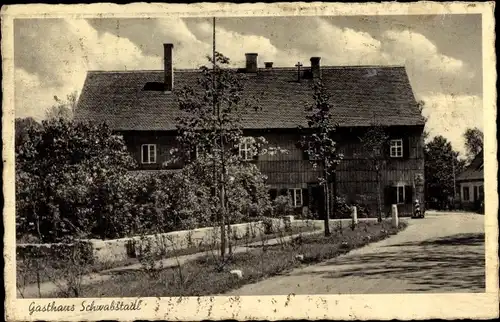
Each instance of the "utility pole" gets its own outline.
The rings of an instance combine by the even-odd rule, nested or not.
[[[453,207],[455,206],[456,196],[456,183],[455,166],[455,156],[452,151],[452,165],[453,183]]]
[[[213,47],[212,54],[213,66],[212,74],[213,106],[213,111],[216,122],[216,130],[219,131],[220,157],[222,167],[220,175],[218,179],[217,172],[216,159],[214,154],[214,180],[216,184],[216,191],[219,191],[220,203],[220,220],[221,238],[220,243],[221,258],[224,259],[226,250],[226,240],[225,217],[225,203],[224,170],[224,153],[222,132],[219,127],[220,115],[220,109],[217,102],[216,83],[216,74],[217,70],[216,63],[216,18],[213,16]],[[217,138],[214,137],[214,152],[216,152],[217,142]],[[217,181],[220,179],[220,182]]]

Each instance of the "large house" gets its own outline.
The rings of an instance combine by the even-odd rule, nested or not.
[[[258,96],[260,110],[243,115],[244,133],[249,136],[264,136],[269,143],[287,149],[289,153],[276,156],[260,156],[257,161],[250,157],[267,176],[272,196],[289,191],[294,205],[298,208],[308,207],[322,213],[323,196],[317,184],[318,174],[299,145],[300,136],[298,126],[307,127],[305,105],[312,103],[312,82],[320,77],[331,95],[331,104],[336,107],[333,116],[340,126],[336,137],[345,156],[338,169],[338,194],[351,202],[357,202],[375,208],[378,199],[376,173],[366,166],[366,154],[359,138],[367,128],[376,124],[385,126],[390,139],[384,152],[385,161],[381,173],[381,199],[387,212],[392,204],[398,204],[400,213],[410,215],[414,198],[424,204],[423,174],[424,170],[423,136],[424,121],[415,99],[405,68],[401,66],[353,66],[343,67],[321,66],[319,57],[310,57],[311,67],[275,68],[272,62],[266,62],[264,67],[258,67],[258,53],[246,53],[246,66],[236,70],[245,75],[243,96]],[[175,142],[176,130],[176,117],[180,114],[175,92],[187,85],[195,86],[200,75],[199,69],[183,70],[173,69],[173,44],[164,44],[164,70],[118,71],[89,71],[79,100],[76,116],[77,121],[106,122],[114,130],[122,134],[130,151],[140,164],[141,170],[161,170],[165,161],[170,157],[168,151]],[[239,151],[244,153],[246,146],[241,146]]]
[[[456,182],[460,189],[460,199],[463,208],[470,210],[483,211],[484,203],[484,175],[483,170],[484,163],[483,152],[481,151],[466,168],[463,172],[458,175]]]

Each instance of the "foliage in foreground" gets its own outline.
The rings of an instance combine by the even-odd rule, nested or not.
[[[203,296],[221,294],[240,287],[245,284],[253,283],[301,265],[315,263],[347,253],[348,251],[385,238],[397,233],[398,229],[392,228],[388,222],[380,223],[360,223],[354,231],[349,227],[336,227],[330,237],[325,237],[320,235],[295,237],[292,242],[283,242],[276,245],[263,245],[252,251],[237,253],[230,257],[224,269],[220,270],[220,260],[211,256],[203,257],[180,266],[165,268],[157,272],[152,279],[150,274],[140,271],[124,273],[116,276],[112,279],[99,284],[83,286],[81,294],[86,297],[101,296],[115,297],[120,296]],[[243,271],[243,278],[239,279],[230,274],[231,269],[238,269]],[[299,261],[294,257],[298,254],[304,254],[304,261]],[[404,229],[406,224],[400,223],[400,229]]]
[[[194,228],[213,224],[214,198],[210,185],[203,184],[207,176],[200,176],[195,163],[178,173],[157,173],[153,174],[129,171],[135,164],[120,136],[114,135],[107,125],[78,124],[60,119],[43,122],[42,126],[29,126],[21,144],[16,149],[16,231],[19,239],[28,235],[36,237],[37,241],[46,242],[60,241],[66,238],[94,238],[105,239]],[[244,167],[228,167],[231,180],[228,184],[228,208],[232,214],[229,222],[243,222],[252,214],[256,216],[269,208],[267,192],[263,183],[264,179],[252,163]]]

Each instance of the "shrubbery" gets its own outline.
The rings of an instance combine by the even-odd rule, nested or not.
[[[42,242],[60,241],[66,237],[110,239],[142,234],[166,232],[212,225],[216,220],[218,197],[214,194],[210,175],[199,173],[200,169],[195,161],[179,172],[143,172],[128,171],[135,165],[121,137],[117,136],[105,125],[77,124],[61,120],[44,122],[41,127],[28,127],[22,142],[16,146],[16,220],[18,237],[29,235],[35,236]],[[259,219],[270,212],[271,207],[263,177],[255,165],[249,164],[227,169],[231,180],[227,187],[227,205],[230,224]]]
[[[348,203],[346,199],[342,197],[337,197],[337,207],[336,218],[351,218],[352,216],[352,207],[355,206],[357,207],[357,214],[358,218],[365,218],[370,217],[370,212],[369,208],[365,205],[358,203]],[[372,217],[374,216],[373,214]]]

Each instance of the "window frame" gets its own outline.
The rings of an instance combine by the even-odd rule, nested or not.
[[[157,160],[157,145],[148,143],[149,144],[142,144],[141,147],[141,164],[155,164]],[[148,160],[144,160],[144,147],[147,147],[147,154]],[[151,152],[153,151],[153,160],[151,160]],[[152,147],[153,149],[152,151],[150,150]]]
[[[304,204],[304,199],[302,193],[303,188],[289,188],[288,191],[290,193],[292,201],[292,206],[295,207],[302,207]],[[300,203],[297,203],[297,191],[299,191],[300,195]]]
[[[252,144],[248,142],[248,141],[250,137],[244,137],[242,141],[239,145],[238,148],[238,154],[240,158],[244,161],[250,161],[254,159],[254,157],[251,152],[252,150]],[[243,154],[244,152],[244,156]]]
[[[401,205],[406,203],[406,189],[405,185],[396,185],[396,204]],[[402,189],[402,195],[403,201],[399,200],[399,189]]]
[[[403,144],[404,144],[403,139],[391,139],[389,143],[389,154],[391,158],[403,158],[404,153]],[[394,150],[394,154],[393,152]]]

